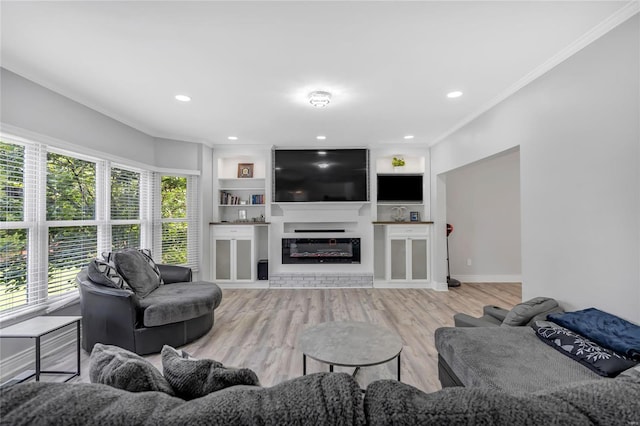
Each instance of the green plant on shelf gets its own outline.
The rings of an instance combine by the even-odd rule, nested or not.
[[[393,157],[392,160],[392,166],[395,167],[400,167],[405,166],[405,160],[401,157]]]

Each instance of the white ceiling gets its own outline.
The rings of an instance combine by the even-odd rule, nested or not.
[[[153,136],[211,144],[240,144],[353,146],[400,143],[429,145],[508,90],[530,73],[626,5],[627,1],[523,1],[301,2],[149,2],[57,2],[1,1],[1,65],[6,68]],[[304,98],[307,93],[320,88],[334,93],[332,105],[324,109],[313,109]],[[445,96],[451,90],[462,90],[465,96],[452,100]],[[192,96],[190,104],[174,100],[176,93]],[[226,140],[231,134],[240,137],[235,143]],[[327,135],[326,141],[317,142],[316,135]],[[412,141],[403,141],[406,134],[416,135]]]

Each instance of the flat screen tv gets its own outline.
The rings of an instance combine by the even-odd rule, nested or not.
[[[368,150],[364,149],[276,149],[274,153],[274,202],[345,202],[368,201]]]
[[[417,203],[423,201],[423,175],[378,175],[377,182],[377,197],[378,201],[387,202],[413,202]]]

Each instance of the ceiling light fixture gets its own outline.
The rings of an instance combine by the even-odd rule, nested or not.
[[[414,135],[408,135],[404,136],[404,139],[407,140],[414,139]]]
[[[326,138],[326,136],[320,135],[315,138],[318,140],[325,140]]]
[[[326,107],[330,103],[331,97],[331,93],[324,91],[314,91],[308,94],[309,103],[313,106],[317,108],[322,108]]]
[[[175,99],[182,102],[187,102],[191,101],[191,97],[184,95],[180,94],[175,96]]]
[[[459,91],[451,91],[453,92],[449,92],[447,95],[448,98],[457,98],[463,95],[463,92]]]
[[[320,163],[319,162],[318,167],[324,169],[329,167],[329,164],[327,163]]]
[[[319,155],[323,156],[327,154],[327,152],[325,151],[318,151],[318,155]]]
[[[238,140],[238,137],[236,136],[228,136],[228,138],[226,139],[234,141]]]

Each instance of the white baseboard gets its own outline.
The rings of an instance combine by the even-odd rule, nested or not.
[[[447,282],[433,282],[433,289],[437,291],[448,291],[448,287],[449,289]]]
[[[30,339],[32,344],[29,347],[5,358],[0,361],[0,383],[3,383],[20,373],[26,370],[35,370],[35,339]],[[65,353],[69,352],[70,357],[72,351],[75,361],[76,341],[77,332],[75,326],[41,342],[41,360],[55,353]],[[42,370],[46,370],[51,369],[43,364]]]
[[[456,275],[451,277],[463,282],[477,283],[488,282],[496,282],[500,283],[513,282],[522,283],[522,275]]]

